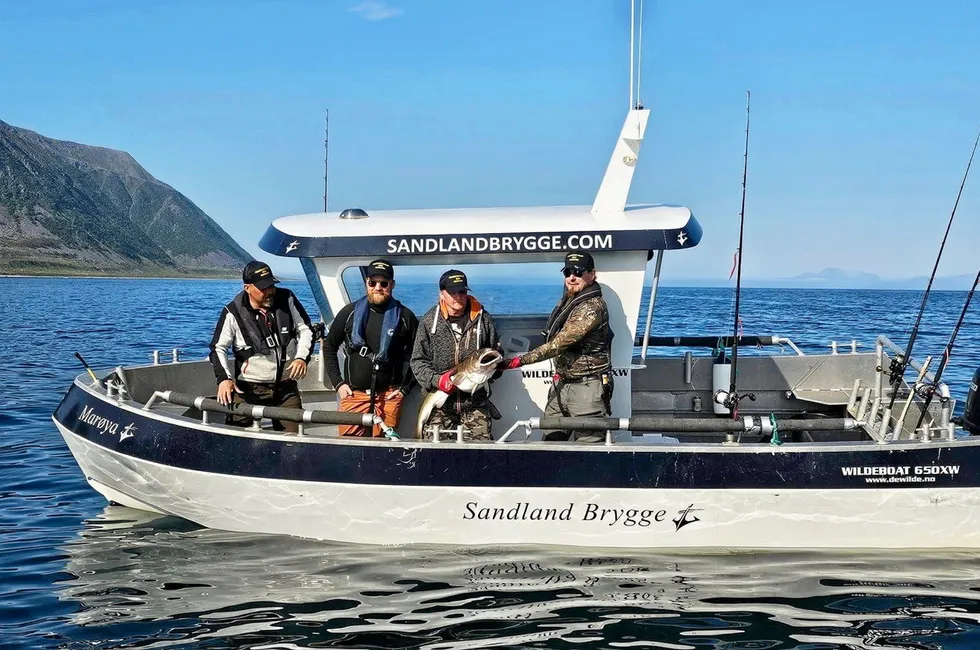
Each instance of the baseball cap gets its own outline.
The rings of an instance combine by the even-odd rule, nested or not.
[[[368,265],[366,275],[367,277],[378,276],[391,280],[394,280],[394,271],[391,263],[383,259],[379,259],[374,261],[373,261]]]
[[[586,252],[571,252],[566,254],[562,271],[569,268],[579,268],[588,271],[594,270],[595,266],[594,261],[590,253]]]
[[[468,285],[466,275],[461,271],[454,269],[450,269],[443,273],[439,281],[439,286],[440,290],[456,291],[461,290],[468,290]]]
[[[251,284],[261,290],[264,290],[273,285],[280,282],[273,274],[271,269],[268,264],[259,261],[253,260],[244,267],[242,276],[244,284]]]

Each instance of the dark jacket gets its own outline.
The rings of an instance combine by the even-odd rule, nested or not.
[[[462,336],[458,342],[451,328],[441,304],[437,304],[426,313],[419,322],[411,363],[415,377],[424,391],[429,392],[437,390],[440,376],[481,348],[500,349],[498,336],[492,317],[474,297],[470,295],[465,323]],[[472,401],[472,395],[457,392],[455,403],[457,412]],[[481,403],[487,399],[484,395],[476,399]],[[448,400],[445,409],[451,404]]]
[[[547,343],[521,356],[521,361],[524,366],[554,357],[555,372],[565,379],[579,379],[596,375],[610,369],[612,334],[609,324],[608,310],[598,283],[593,283],[574,296],[564,295],[553,310],[547,325]]]
[[[218,383],[228,379],[249,381],[259,383],[275,383],[281,381],[285,366],[296,358],[309,363],[313,347],[313,339],[310,319],[300,302],[290,290],[277,287],[272,307],[265,312],[252,308],[246,293],[242,291],[222,310],[211,341],[209,357]],[[230,350],[234,356],[234,366],[230,365],[227,355]]]
[[[326,374],[335,388],[345,383],[353,390],[363,391],[371,388],[372,360],[351,349],[355,303],[350,303],[339,311],[322,343],[324,354]],[[415,387],[415,380],[411,369],[410,362],[418,321],[414,313],[402,304],[399,326],[393,336],[389,351],[389,362],[380,367],[377,376],[375,389],[381,391],[394,387],[406,395]],[[364,333],[367,346],[372,353],[376,353],[380,346],[383,312],[371,306],[368,310],[368,316]],[[343,374],[341,370],[338,353],[344,347],[345,359]]]

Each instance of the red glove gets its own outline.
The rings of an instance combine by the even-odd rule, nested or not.
[[[523,365],[521,361],[520,357],[514,357],[509,360],[505,361],[505,368],[509,370],[513,369],[517,369]]]
[[[452,382],[451,376],[453,370],[449,370],[441,375],[438,380],[438,389],[446,393],[451,393],[457,388]]]

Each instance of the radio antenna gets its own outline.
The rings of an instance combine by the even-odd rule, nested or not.
[[[642,109],[642,102],[640,98],[640,86],[642,61],[643,11],[644,0],[639,0],[639,13],[637,21],[636,0],[630,0],[631,9],[630,14],[630,52],[629,71],[630,75],[629,92],[629,109]]]
[[[323,201],[323,210],[326,214],[328,207],[328,151],[329,129],[329,109],[327,109],[325,119],[325,132],[324,147],[325,151],[324,164],[324,178]]]

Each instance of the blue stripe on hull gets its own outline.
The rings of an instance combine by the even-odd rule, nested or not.
[[[712,489],[777,489],[977,487],[980,483],[979,446],[960,442],[952,445],[929,444],[902,449],[883,445],[860,450],[815,452],[795,451],[793,443],[772,449],[771,453],[745,453],[758,447],[750,443],[721,452],[678,451],[648,446],[629,451],[610,451],[601,446],[574,451],[515,445],[486,448],[452,443],[407,445],[308,442],[301,438],[267,440],[231,435],[215,430],[201,430],[141,416],[99,399],[74,384],[54,414],[56,420],[76,435],[104,448],[154,463],[210,473],[271,479],[342,483],[414,486]]]

